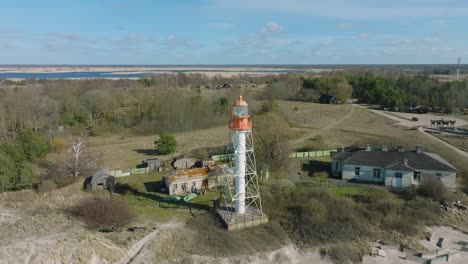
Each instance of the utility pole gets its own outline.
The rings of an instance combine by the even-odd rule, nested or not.
[[[458,58],[457,68],[456,75],[456,81],[459,81],[460,67],[461,58],[459,56]]]

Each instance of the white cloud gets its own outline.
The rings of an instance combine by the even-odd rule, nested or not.
[[[276,22],[269,21],[261,28],[255,33],[250,34],[246,35],[240,37],[238,41],[234,43],[235,46],[254,47],[266,46],[271,45],[272,41],[279,35],[284,31],[284,27]]]
[[[260,29],[259,33],[265,35],[272,35],[280,33],[282,33],[284,29],[281,25],[275,22],[271,21],[270,21],[266,23],[266,25],[262,28]]]

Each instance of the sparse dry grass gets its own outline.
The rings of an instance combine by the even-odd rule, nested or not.
[[[432,134],[435,136],[443,140],[460,149],[466,152],[468,152],[468,136],[453,136],[437,134]]]
[[[125,136],[117,135],[92,137],[90,140],[91,150],[103,152],[103,166],[112,169],[125,169],[134,168],[143,161],[149,158],[158,157],[161,159],[170,159],[178,153],[188,153],[193,150],[198,148],[224,146],[228,140],[228,130],[227,125],[219,127],[175,134],[178,146],[175,154],[163,156],[156,156],[154,152],[154,142],[158,137],[158,135],[150,136]],[[60,153],[50,153],[47,157],[48,160],[54,161],[59,159],[67,153],[65,151]]]
[[[396,121],[386,118],[371,112],[365,108],[356,107],[355,112],[345,119],[323,132],[318,131],[321,128],[339,120],[350,111],[350,105],[323,105],[312,103],[301,103],[302,107],[309,111],[304,125],[294,128],[305,140],[293,147],[297,148],[320,149],[328,149],[351,146],[362,146],[369,144],[375,147],[379,147],[384,144],[390,148],[398,146],[403,146],[408,149],[413,149],[418,145],[422,146],[424,151],[432,152],[438,154],[459,169],[458,178],[460,183],[464,184],[462,179],[468,177],[468,163],[465,158],[455,153],[448,147],[443,145],[430,136],[422,133],[416,129],[403,127],[396,125]],[[289,117],[292,121],[301,117],[301,114],[294,114],[293,108],[295,102],[280,101],[279,106],[288,110]],[[328,121],[320,123],[320,119]],[[308,133],[312,136],[307,137]]]
[[[337,120],[348,112],[349,112],[351,108],[351,104],[335,105],[301,102],[289,101],[282,101],[277,101],[279,111],[293,127],[311,129],[312,132],[315,129],[319,129],[324,126],[328,124]],[[296,106],[299,110],[293,110]]]
[[[70,216],[67,211],[77,201],[86,197],[90,197],[92,194],[82,192],[80,183],[46,193],[37,193],[31,190],[27,190],[13,193],[0,193],[0,204],[1,212],[7,212],[12,216],[8,224],[0,223],[0,250],[1,262],[8,263],[45,263],[49,262],[72,263],[89,263],[93,254],[100,254],[101,258],[114,262],[123,257],[123,251],[109,239],[108,235],[88,230],[83,226],[82,222]],[[133,234],[128,234],[124,241],[131,244]]]

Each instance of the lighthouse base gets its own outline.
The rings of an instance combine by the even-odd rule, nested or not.
[[[267,215],[261,212],[255,207],[250,206],[245,209],[245,213],[241,214],[238,214],[231,208],[225,206],[220,208],[216,209],[217,214],[223,222],[225,228],[229,231],[242,229],[244,228],[257,226],[268,222],[269,220]]]

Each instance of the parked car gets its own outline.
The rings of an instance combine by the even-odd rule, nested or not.
[[[412,121],[416,121],[415,122],[420,120],[416,117],[412,117]]]

